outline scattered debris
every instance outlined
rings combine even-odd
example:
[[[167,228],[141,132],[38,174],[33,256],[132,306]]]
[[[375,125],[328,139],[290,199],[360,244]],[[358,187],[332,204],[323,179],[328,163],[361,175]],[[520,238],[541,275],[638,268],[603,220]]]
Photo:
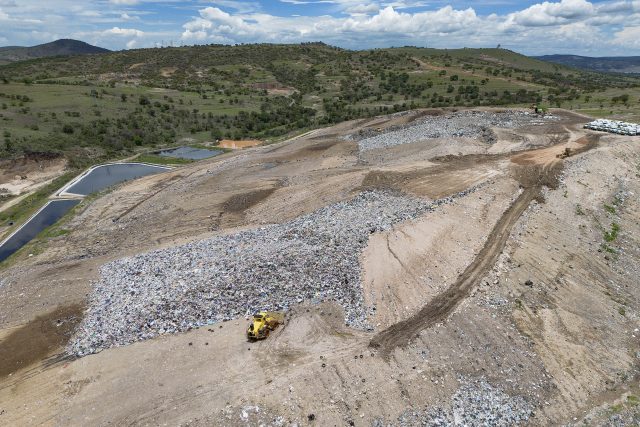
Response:
[[[527,422],[533,416],[532,406],[522,397],[511,397],[501,390],[493,387],[483,378],[475,380],[461,380],[462,384],[452,397],[448,405],[429,408],[423,411],[408,410],[399,417],[398,426],[413,426],[417,425],[430,426],[512,426]]]
[[[624,135],[631,136],[640,135],[640,124],[630,123],[614,120],[603,119],[599,119],[583,125],[585,129],[587,129],[606,132],[613,133],[620,135]]]
[[[390,229],[395,224],[416,218],[440,205],[449,203],[476,190],[475,186],[459,194],[429,203],[424,199],[383,191],[366,191],[350,200],[331,205],[285,223],[189,243],[185,245],[155,251],[105,264],[101,269],[101,280],[95,285],[85,317],[68,347],[70,353],[81,356],[93,353],[101,349],[122,345],[164,334],[185,331],[191,328],[232,319],[260,310],[283,311],[306,300],[314,302],[336,301],[345,309],[345,324],[355,328],[372,330],[367,321],[361,285],[360,254],[367,244],[369,234]]]
[[[359,150],[364,151],[418,142],[426,139],[460,137],[475,138],[489,144],[495,143],[497,139],[491,128],[495,127],[504,128],[515,128],[530,125],[530,126],[545,125],[550,121],[557,120],[556,116],[548,115],[543,118],[523,111],[508,110],[500,113],[473,111],[463,111],[441,116],[427,116],[408,125],[377,135],[362,139],[360,135],[350,135],[347,139],[358,140]]]

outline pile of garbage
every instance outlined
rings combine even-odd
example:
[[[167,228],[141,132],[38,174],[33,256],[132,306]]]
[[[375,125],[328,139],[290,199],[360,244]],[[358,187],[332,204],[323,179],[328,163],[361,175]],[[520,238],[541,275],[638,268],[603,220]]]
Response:
[[[367,244],[370,234],[390,229],[395,224],[418,217],[439,205],[448,203],[476,189],[471,189],[456,195],[432,202],[398,193],[368,190],[350,200],[330,205],[287,222],[216,237],[113,261],[101,267],[101,277],[89,299],[89,306],[84,319],[70,343],[68,351],[79,356],[93,353],[109,347],[123,345],[163,334],[180,332],[196,327],[241,317],[260,310],[285,311],[294,305],[307,301],[315,302],[332,301],[339,303],[345,309],[345,323],[359,329],[369,329],[361,282],[360,254]]]
[[[469,138],[478,139],[488,144],[496,143],[497,139],[490,128],[517,128],[527,126],[542,126],[559,119],[554,115],[539,116],[525,111],[509,110],[498,112],[478,111],[472,110],[457,112],[441,116],[427,116],[407,125],[391,129],[384,133],[372,136],[368,135],[350,135],[347,139],[358,141],[359,151],[364,151],[390,147],[403,144],[408,144],[436,138]]]
[[[483,378],[478,379],[461,379],[461,386],[452,397],[450,403],[441,406],[428,408],[424,411],[416,410],[409,410],[403,413],[398,419],[397,425],[402,427],[407,426],[505,426],[503,427],[525,424],[529,421],[533,414],[532,406],[522,396],[510,396],[502,390],[491,385]],[[382,426],[391,425],[387,423],[381,422],[373,424]]]
[[[615,120],[599,119],[584,125],[585,129],[607,132],[621,135],[634,136],[640,135],[640,124],[629,123]]]

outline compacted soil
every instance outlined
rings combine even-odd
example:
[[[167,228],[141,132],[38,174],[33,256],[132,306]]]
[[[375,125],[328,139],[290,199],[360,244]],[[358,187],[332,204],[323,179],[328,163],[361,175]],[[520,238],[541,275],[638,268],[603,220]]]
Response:
[[[70,232],[19,252],[0,270],[0,425],[417,425],[523,425],[592,424],[637,425],[639,421],[640,301],[640,137],[625,137],[582,130],[589,118],[558,109],[547,120],[518,113],[516,121],[416,139],[415,124],[428,128],[430,119],[447,123],[451,111],[420,111],[344,123],[277,144],[247,148],[127,183],[81,205],[77,215],[63,224]],[[199,240],[230,241],[281,225],[293,240],[298,230],[289,224],[305,223],[301,230],[313,230],[312,219],[321,217],[337,230],[365,221],[370,231],[353,245],[358,251],[347,266],[354,275],[364,318],[354,326],[345,324],[345,305],[326,288],[313,297],[287,303],[286,323],[265,341],[247,342],[245,334],[249,314],[160,333],[153,328],[156,317],[138,274],[131,270],[129,294],[112,296],[114,302],[127,298],[132,323],[146,315],[145,332],[125,340],[104,341],[85,356],[77,358],[72,346],[92,333],[93,326],[110,320],[108,288],[117,261],[126,258],[131,265],[184,248],[199,248]],[[379,209],[383,218],[344,214],[361,194],[375,194],[374,200],[405,200],[424,207],[398,216],[390,205]],[[172,292],[172,317],[196,307],[189,281],[198,281],[196,264],[192,278],[174,276],[158,290],[182,285],[185,296]],[[258,271],[237,289],[263,292]],[[193,253],[200,263],[226,258],[222,247],[217,254]],[[237,301],[243,298],[231,284],[225,290]],[[305,274],[313,276],[313,263],[305,262]],[[295,274],[296,259],[283,260]],[[340,245],[338,235],[322,244]],[[333,219],[319,213],[338,211]],[[481,114],[505,113],[484,109]]]

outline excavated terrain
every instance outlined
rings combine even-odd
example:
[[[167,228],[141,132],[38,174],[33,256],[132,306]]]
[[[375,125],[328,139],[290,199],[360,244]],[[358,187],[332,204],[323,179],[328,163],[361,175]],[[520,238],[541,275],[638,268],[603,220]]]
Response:
[[[344,123],[277,144],[245,149],[130,182],[85,202],[64,227],[70,231],[34,251],[24,250],[0,270],[0,425],[347,425],[366,426],[461,425],[639,425],[640,299],[640,138],[604,134],[581,129],[591,119],[560,109],[545,119],[519,111],[484,110],[458,112],[427,110]],[[264,341],[247,342],[245,332],[251,312],[264,308],[286,310],[286,323]]]

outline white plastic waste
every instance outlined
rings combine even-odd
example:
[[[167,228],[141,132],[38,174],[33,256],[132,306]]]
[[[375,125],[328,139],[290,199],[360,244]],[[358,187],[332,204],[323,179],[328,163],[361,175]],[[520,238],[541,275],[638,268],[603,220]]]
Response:
[[[640,135],[640,124],[629,123],[620,121],[604,119],[598,119],[585,125],[584,128],[598,131],[602,131],[622,135],[626,135],[633,136]]]

